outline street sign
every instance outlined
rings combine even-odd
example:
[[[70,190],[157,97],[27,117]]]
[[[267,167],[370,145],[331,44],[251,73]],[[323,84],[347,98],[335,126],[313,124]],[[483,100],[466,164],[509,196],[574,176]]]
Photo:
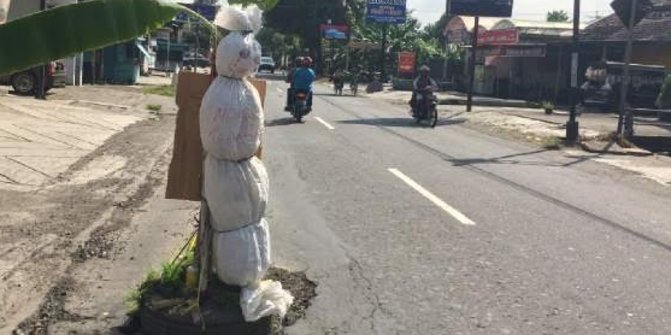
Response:
[[[486,31],[479,32],[478,37],[478,45],[506,45],[517,44],[519,41],[519,31],[515,28],[510,29],[506,29]]]
[[[345,25],[323,24],[319,27],[322,35],[322,38],[332,40],[348,40],[349,26]]]
[[[513,0],[451,0],[450,11],[451,15],[475,16],[498,17],[512,17]]]
[[[402,24],[406,23],[406,12],[407,14],[406,0],[367,0],[367,9],[366,18],[368,22],[383,23]]]
[[[629,27],[630,22],[631,12],[632,0],[616,0],[611,3],[611,7],[622,22],[625,27]],[[637,0],[634,21],[634,26],[641,22],[653,9],[653,4],[648,0]]]
[[[415,73],[416,63],[416,54],[413,52],[399,52],[398,71],[399,74],[411,74],[411,75]]]
[[[195,4],[181,4],[193,10],[199,14],[204,17],[209,21],[214,21],[218,10],[216,6],[211,5]],[[180,12],[175,19],[175,21],[182,22],[187,22],[189,18],[187,12]]]
[[[546,45],[515,45],[513,46],[502,46],[486,48],[481,49],[485,57],[490,57],[520,58],[529,57],[546,57]]]

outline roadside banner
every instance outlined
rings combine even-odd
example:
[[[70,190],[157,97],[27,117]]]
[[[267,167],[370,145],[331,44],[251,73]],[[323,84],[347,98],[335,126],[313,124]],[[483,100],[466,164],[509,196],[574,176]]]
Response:
[[[546,56],[546,45],[512,45],[508,46],[502,46],[484,47],[482,50],[483,55],[487,57],[521,58],[541,58]]]
[[[414,75],[416,67],[416,54],[413,52],[399,52],[398,71],[400,77],[403,74],[410,75]]]
[[[332,40],[347,40],[349,32],[349,27],[346,25],[322,24],[320,27],[322,38]]]
[[[508,45],[517,44],[519,41],[519,31],[515,28],[510,29],[506,29],[485,31],[480,31],[478,35],[478,45]]]
[[[367,9],[366,18],[368,22],[383,23],[402,24],[406,23],[407,8],[406,4],[406,0],[367,0]]]

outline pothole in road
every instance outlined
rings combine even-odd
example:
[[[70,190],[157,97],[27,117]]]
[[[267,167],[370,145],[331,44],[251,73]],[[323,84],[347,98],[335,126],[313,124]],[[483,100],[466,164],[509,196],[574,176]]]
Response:
[[[280,335],[284,334],[283,328],[294,325],[297,321],[305,316],[307,310],[312,303],[312,299],[316,297],[316,290],[317,284],[308,279],[304,272],[291,272],[284,269],[276,268],[271,268],[267,275],[267,279],[275,281],[281,282],[284,289],[289,291],[294,297],[294,301],[287,314],[284,320],[280,321],[278,317],[273,320],[272,331],[272,335]]]
[[[118,330],[127,334],[133,334],[141,328],[147,333],[162,334],[161,329],[172,329],[180,326],[184,334],[200,334],[200,325],[192,324],[195,311],[200,304],[200,314],[204,319],[200,320],[214,333],[228,333],[236,329],[235,333],[243,331],[255,334],[260,332],[266,334],[269,326],[271,335],[284,335],[285,328],[294,325],[297,321],[305,316],[312,300],[316,295],[316,284],[308,279],[304,272],[293,272],[277,268],[271,268],[264,279],[281,282],[283,288],[291,293],[294,297],[294,301],[283,320],[276,316],[269,319],[247,324],[249,328],[243,327],[239,329],[242,318],[239,304],[240,298],[240,289],[235,287],[227,286],[213,277],[209,284],[207,293],[198,299],[193,293],[172,287],[175,283],[164,283],[156,277],[145,282],[132,295],[136,306],[141,306],[135,314]],[[184,278],[178,281],[183,282]]]

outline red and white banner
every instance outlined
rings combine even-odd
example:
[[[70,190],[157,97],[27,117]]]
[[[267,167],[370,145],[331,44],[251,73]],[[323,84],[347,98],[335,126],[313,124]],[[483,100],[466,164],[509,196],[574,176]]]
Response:
[[[478,35],[478,45],[510,45],[519,43],[519,31],[515,28],[510,29],[506,29],[486,31],[481,31]]]
[[[399,74],[414,74],[416,66],[416,54],[413,52],[399,52],[398,70]]]

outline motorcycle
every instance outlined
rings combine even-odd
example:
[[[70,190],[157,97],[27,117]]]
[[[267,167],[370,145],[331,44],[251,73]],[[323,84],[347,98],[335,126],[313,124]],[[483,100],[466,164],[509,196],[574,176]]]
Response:
[[[413,117],[415,118],[417,125],[424,121],[428,121],[428,125],[433,128],[437,125],[438,117],[437,105],[438,103],[436,95],[434,93],[434,89],[430,87],[423,90],[417,91],[416,98],[413,109]]]
[[[340,79],[334,79],[334,86],[335,94],[338,95],[342,96],[344,87],[344,80]]]
[[[302,122],[302,118],[309,113],[309,109],[307,105],[308,93],[304,91],[295,92],[293,104],[291,113],[294,118],[298,123]]]
[[[355,96],[356,98],[358,91],[358,82],[354,81],[350,84],[350,88],[352,92],[353,96]]]

